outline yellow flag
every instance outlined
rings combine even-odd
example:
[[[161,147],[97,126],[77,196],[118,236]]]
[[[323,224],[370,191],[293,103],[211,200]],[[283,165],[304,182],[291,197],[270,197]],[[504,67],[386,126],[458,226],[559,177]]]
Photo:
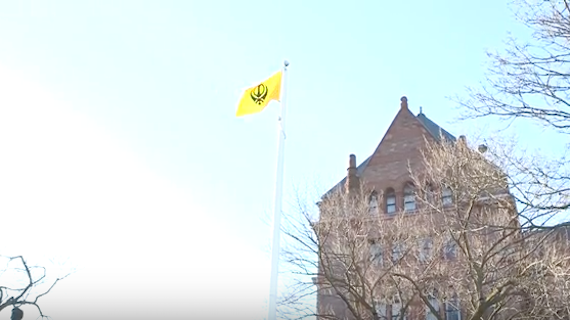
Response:
[[[271,100],[280,100],[281,83],[282,75],[282,71],[279,71],[271,77],[258,85],[250,88],[245,91],[240,101],[237,109],[236,116],[240,117],[240,116],[252,114],[260,112],[264,109]]]

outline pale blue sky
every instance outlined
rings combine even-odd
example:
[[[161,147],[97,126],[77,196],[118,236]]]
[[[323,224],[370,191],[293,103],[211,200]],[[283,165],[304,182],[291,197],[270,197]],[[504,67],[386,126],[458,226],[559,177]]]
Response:
[[[376,147],[399,108],[399,97],[406,95],[415,114],[422,105],[425,114],[457,136],[469,132],[465,125],[453,122],[458,113],[448,96],[464,93],[464,86],[482,82],[486,59],[485,49],[501,48],[508,32],[526,36],[509,11],[507,1],[487,0],[465,2],[446,0],[424,1],[263,1],[259,0],[155,1],[0,0],[0,143],[4,152],[1,185],[6,199],[0,208],[14,222],[33,226],[24,240],[11,243],[10,252],[37,257],[66,257],[79,271],[60,285],[46,304],[61,305],[65,297],[66,312],[52,306],[50,313],[58,319],[76,319],[75,311],[102,316],[119,309],[143,319],[168,309],[173,315],[221,317],[231,311],[248,319],[265,317],[264,304],[268,292],[270,227],[261,221],[271,213],[276,155],[276,103],[271,104],[263,113],[246,118],[233,117],[242,90],[278,71],[284,58],[290,61],[285,179],[285,196],[290,199],[296,186],[331,186],[344,175],[349,153],[355,153],[359,162],[365,159]]]

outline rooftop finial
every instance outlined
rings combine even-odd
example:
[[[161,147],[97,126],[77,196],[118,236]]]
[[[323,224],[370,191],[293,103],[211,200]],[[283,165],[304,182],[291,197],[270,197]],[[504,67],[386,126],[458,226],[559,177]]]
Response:
[[[406,96],[402,96],[400,100],[401,100],[401,108],[403,109],[407,109],[408,107],[407,98]]]
[[[423,114],[422,106],[420,106],[420,112],[418,113]]]

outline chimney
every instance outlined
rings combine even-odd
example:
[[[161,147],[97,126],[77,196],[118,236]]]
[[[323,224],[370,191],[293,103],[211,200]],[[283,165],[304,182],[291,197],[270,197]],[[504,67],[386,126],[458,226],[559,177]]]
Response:
[[[407,97],[406,96],[402,96],[400,100],[401,100],[401,109],[408,109]]]
[[[356,157],[354,154],[350,154],[349,159],[349,166],[347,170],[346,188],[347,192],[351,192],[356,191],[359,187],[359,178],[357,175],[356,161]]]

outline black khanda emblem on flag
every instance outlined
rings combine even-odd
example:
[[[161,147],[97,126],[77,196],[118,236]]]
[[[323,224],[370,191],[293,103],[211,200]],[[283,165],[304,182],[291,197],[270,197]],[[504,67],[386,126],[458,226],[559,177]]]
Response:
[[[256,104],[260,105],[264,102],[266,98],[268,93],[268,89],[266,85],[262,84],[260,84],[252,90],[250,94],[252,99]]]

